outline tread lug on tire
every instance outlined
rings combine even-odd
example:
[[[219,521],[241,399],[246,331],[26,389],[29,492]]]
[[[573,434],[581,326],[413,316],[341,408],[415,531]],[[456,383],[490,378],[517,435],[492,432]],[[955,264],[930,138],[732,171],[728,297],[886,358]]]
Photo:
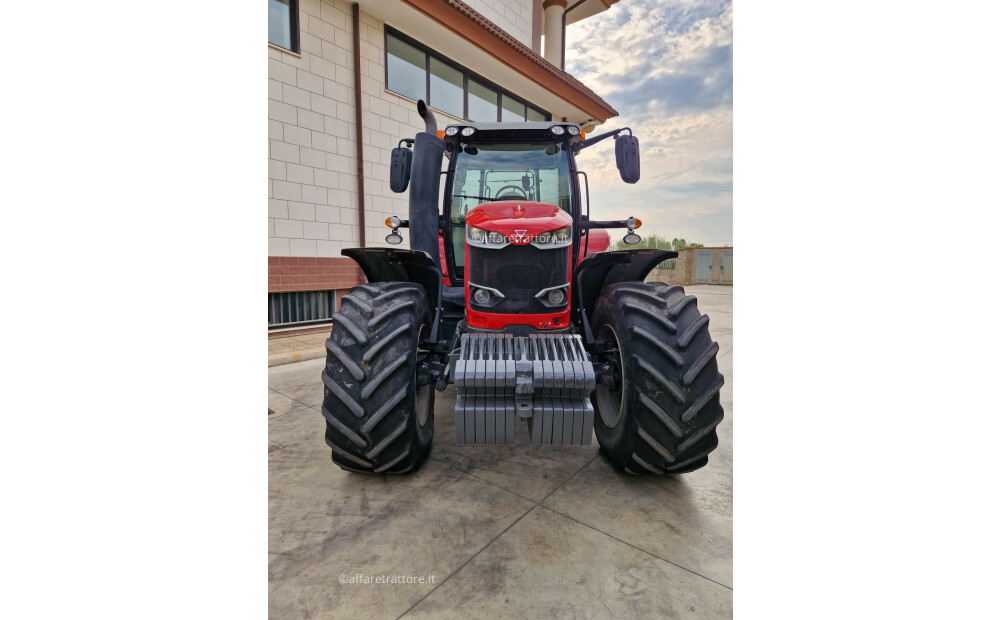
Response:
[[[595,433],[602,450],[617,469],[630,473],[669,475],[693,471],[707,464],[708,454],[718,446],[717,427],[725,415],[719,399],[724,380],[717,366],[718,344],[712,340],[708,330],[708,317],[698,310],[696,298],[685,294],[683,288],[662,283],[625,282],[607,286],[596,304],[592,326],[596,339],[617,342],[617,360],[623,376],[617,392],[599,384],[591,397],[595,411]]]
[[[417,468],[428,456],[433,436],[434,385],[417,386],[418,343],[431,332],[431,317],[425,290],[419,285],[403,282],[379,282],[356,286],[342,300],[340,309],[335,316],[330,337],[326,343],[327,357],[322,376],[324,391],[322,414],[326,421],[325,441],[330,448],[333,462],[346,471],[365,473],[403,473]]]

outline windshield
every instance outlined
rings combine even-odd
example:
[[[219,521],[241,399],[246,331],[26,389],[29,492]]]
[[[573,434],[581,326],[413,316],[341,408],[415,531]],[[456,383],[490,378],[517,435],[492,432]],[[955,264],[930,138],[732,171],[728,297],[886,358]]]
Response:
[[[464,223],[464,216],[468,211],[481,203],[496,200],[526,200],[553,204],[566,211],[571,212],[571,189],[568,158],[563,144],[549,143],[485,144],[463,144],[457,158],[451,200],[451,216],[455,224]]]

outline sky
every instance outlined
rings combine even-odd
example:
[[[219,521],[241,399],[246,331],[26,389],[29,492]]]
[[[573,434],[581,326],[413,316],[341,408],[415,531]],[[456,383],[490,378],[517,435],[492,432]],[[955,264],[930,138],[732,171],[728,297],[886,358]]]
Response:
[[[628,126],[640,141],[641,179],[634,185],[625,184],[618,175],[614,154],[614,142],[611,138],[580,153],[577,163],[589,176],[592,219],[619,219],[632,215],[644,221],[639,234],[655,232],[670,239],[676,237],[710,246],[732,244],[732,99],[732,2],[711,0],[621,0],[605,12],[566,27],[566,69],[616,109],[620,114],[597,128],[596,133]]]

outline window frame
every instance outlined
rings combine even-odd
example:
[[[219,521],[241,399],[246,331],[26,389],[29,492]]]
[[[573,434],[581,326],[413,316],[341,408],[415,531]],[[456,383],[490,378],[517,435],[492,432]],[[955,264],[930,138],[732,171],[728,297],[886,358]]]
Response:
[[[299,10],[299,0],[289,0],[289,5],[290,17],[289,22],[290,36],[292,49],[286,48],[269,40],[268,44],[276,49],[299,55],[301,54],[300,39]]]
[[[527,122],[527,113],[529,109],[541,114],[548,123],[552,118],[551,112],[501,87],[494,82],[442,55],[429,47],[386,24],[384,30],[384,89],[396,95],[409,99],[410,97],[392,90],[389,86],[388,61],[388,38],[391,36],[425,53],[425,100],[430,108],[453,117],[453,114],[436,107],[430,97],[431,71],[431,58],[462,73],[463,104],[462,119],[468,122],[475,122],[469,120],[469,80],[472,79],[497,92],[496,106],[497,110],[496,122],[501,122],[503,111],[502,105],[503,97],[508,97],[525,105],[525,118],[523,122]]]

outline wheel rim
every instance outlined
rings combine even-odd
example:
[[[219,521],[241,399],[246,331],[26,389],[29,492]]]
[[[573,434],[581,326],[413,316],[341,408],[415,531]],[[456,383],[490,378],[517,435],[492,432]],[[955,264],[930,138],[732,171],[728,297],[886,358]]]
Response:
[[[605,425],[610,428],[615,426],[621,417],[626,381],[624,366],[621,351],[621,344],[616,332],[610,325],[605,324],[599,329],[597,340],[608,340],[610,335],[615,340],[617,353],[615,355],[618,368],[621,374],[621,380],[618,390],[613,390],[599,383],[595,390],[598,412]],[[612,363],[616,362],[613,358]]]
[[[433,385],[430,383],[416,388],[416,394],[415,403],[418,425],[422,427],[426,425],[430,412],[430,402],[431,392]],[[431,351],[418,347],[426,327],[422,325],[418,335],[416,362],[414,368],[414,385],[417,386],[417,368],[423,359],[429,355]]]

